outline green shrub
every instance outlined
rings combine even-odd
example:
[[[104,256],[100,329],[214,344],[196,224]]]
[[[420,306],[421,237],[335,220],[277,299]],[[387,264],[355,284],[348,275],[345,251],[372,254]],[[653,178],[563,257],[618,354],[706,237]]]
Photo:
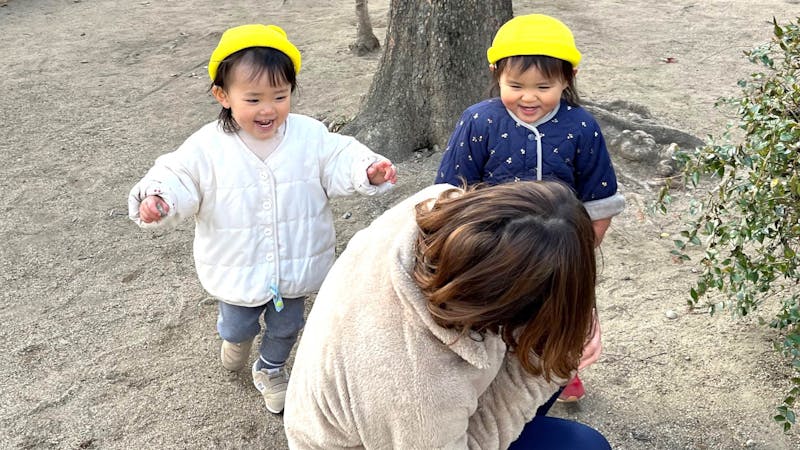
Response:
[[[737,109],[738,129],[730,125],[720,138],[713,138],[701,149],[677,152],[676,158],[683,166],[683,180],[696,188],[703,177],[715,183],[711,193],[702,201],[694,201],[674,253],[679,258],[686,260],[688,247],[700,246],[702,254],[700,276],[688,294],[691,308],[708,308],[711,313],[721,307],[731,308],[734,314],[745,316],[764,302],[780,302],[780,309],[769,325],[781,331],[782,341],[774,346],[792,363],[792,384],[774,418],[787,432],[795,423],[795,399],[800,393],[800,186],[800,36],[800,18],[782,27],[773,18],[774,36],[772,40],[746,53],[749,60],[759,66],[760,70],[738,84],[742,89],[741,97],[725,100]],[[671,200],[669,188],[662,191],[658,205],[664,212]],[[726,300],[718,304],[707,299],[711,292],[721,293]]]

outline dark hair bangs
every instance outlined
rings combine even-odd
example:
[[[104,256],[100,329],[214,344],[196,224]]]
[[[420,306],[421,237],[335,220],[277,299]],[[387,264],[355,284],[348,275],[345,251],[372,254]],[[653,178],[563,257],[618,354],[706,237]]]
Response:
[[[572,77],[572,66],[569,62],[548,56],[540,55],[522,55],[520,56],[513,56],[505,59],[505,64],[507,64],[507,68],[522,73],[528,70],[529,68],[534,67],[548,79],[561,79],[568,82]]]

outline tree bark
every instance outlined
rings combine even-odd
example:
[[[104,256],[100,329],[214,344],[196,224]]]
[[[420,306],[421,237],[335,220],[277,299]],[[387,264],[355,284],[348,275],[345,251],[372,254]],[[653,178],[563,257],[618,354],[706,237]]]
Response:
[[[355,118],[342,129],[342,133],[353,135],[376,151],[397,162],[412,156],[414,150],[445,144],[458,118],[465,108],[483,98],[490,80],[486,52],[497,29],[512,16],[512,0],[392,0],[385,47],[381,62],[359,112]]]
[[[380,43],[378,39],[374,34],[368,10],[368,4],[367,0],[356,0],[355,5],[357,20],[357,34],[356,41],[350,45],[350,50],[360,56],[367,54],[380,48]]]

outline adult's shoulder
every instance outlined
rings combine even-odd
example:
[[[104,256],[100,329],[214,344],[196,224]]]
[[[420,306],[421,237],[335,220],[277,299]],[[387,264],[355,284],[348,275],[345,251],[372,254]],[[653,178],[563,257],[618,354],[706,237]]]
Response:
[[[388,228],[393,228],[392,232],[387,234],[395,235],[399,233],[399,230],[406,226],[405,222],[410,223],[414,221],[416,206],[420,203],[437,199],[442,192],[452,189],[456,189],[458,187],[445,183],[428,186],[402,200],[387,210],[372,222],[368,228],[376,228],[384,230]]]

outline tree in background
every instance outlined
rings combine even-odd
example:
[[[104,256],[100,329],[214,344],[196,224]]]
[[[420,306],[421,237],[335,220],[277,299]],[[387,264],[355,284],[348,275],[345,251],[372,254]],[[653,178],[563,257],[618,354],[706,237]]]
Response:
[[[387,33],[383,56],[368,92],[357,116],[342,128],[341,133],[352,135],[393,160],[400,161],[407,158],[416,150],[446,143],[455,122],[466,107],[482,98],[490,79],[485,53],[497,29],[512,16],[512,0],[392,0],[390,7]]]
[[[357,34],[355,42],[350,45],[350,50],[361,56],[379,49],[381,44],[378,39],[374,34],[368,10],[368,4],[367,0],[356,0],[355,5],[357,21]]]
[[[704,202],[693,202],[691,215],[674,252],[680,259],[690,259],[685,252],[687,245],[700,245],[705,249],[701,262],[703,272],[690,292],[689,306],[708,308],[712,314],[719,307],[730,307],[734,314],[745,316],[764,302],[780,302],[780,310],[769,325],[781,331],[783,341],[774,346],[791,361],[794,376],[789,390],[774,419],[788,431],[795,422],[795,400],[800,392],[800,20],[783,27],[774,22],[774,39],[747,53],[750,60],[762,66],[763,70],[740,82],[742,97],[728,100],[737,106],[741,140],[733,144],[729,128],[720,139],[692,152],[677,153],[677,158],[684,166],[684,179],[696,188],[702,176],[713,176],[718,184]],[[727,300],[721,303],[701,299],[714,291],[722,293]],[[669,191],[662,191],[662,210],[670,202]]]

